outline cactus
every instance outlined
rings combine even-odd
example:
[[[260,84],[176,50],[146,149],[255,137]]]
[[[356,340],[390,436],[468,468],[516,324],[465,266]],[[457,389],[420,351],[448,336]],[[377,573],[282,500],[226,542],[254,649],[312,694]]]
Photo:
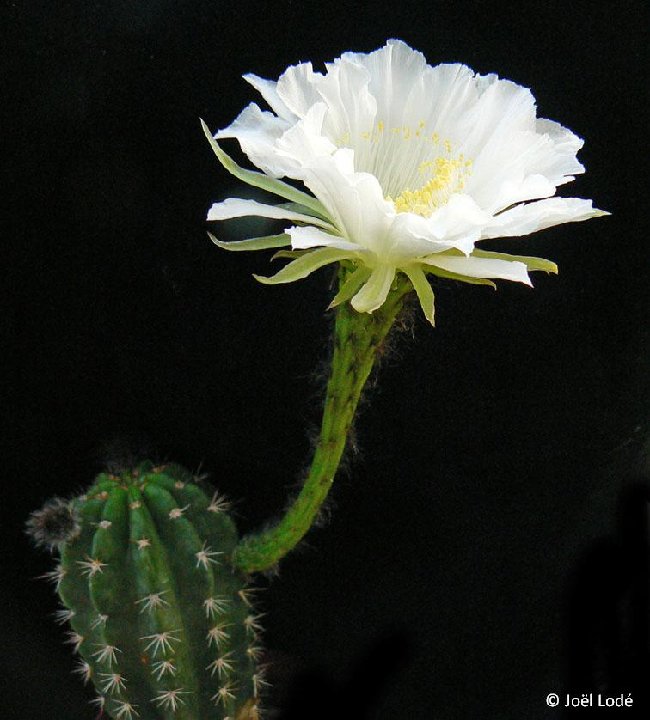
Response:
[[[56,498],[30,518],[31,531],[37,542],[57,547],[60,553],[60,565],[47,576],[56,581],[63,608],[57,615],[60,621],[71,623],[67,641],[80,656],[77,672],[96,686],[98,705],[114,720],[257,720],[262,674],[259,667],[259,617],[253,610],[246,576],[229,563],[239,537],[224,500],[216,493],[210,498],[185,469],[174,465],[158,467],[145,463],[119,474],[100,474],[86,494],[67,502]]]

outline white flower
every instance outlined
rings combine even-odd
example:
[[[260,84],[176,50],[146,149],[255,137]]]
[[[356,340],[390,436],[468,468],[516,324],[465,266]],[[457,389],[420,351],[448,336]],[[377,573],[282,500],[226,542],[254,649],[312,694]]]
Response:
[[[245,76],[274,112],[268,112],[251,103],[230,126],[209,139],[222,164],[240,179],[274,193],[292,202],[275,206],[233,197],[210,207],[208,221],[255,215],[293,222],[284,234],[229,243],[214,242],[233,251],[291,246],[292,250],[279,255],[295,258],[271,278],[257,278],[268,284],[294,281],[329,263],[351,261],[353,269],[332,304],[349,300],[358,312],[372,312],[383,304],[398,272],[409,277],[427,317],[433,323],[433,295],[426,273],[481,284],[499,278],[530,284],[528,270],[558,271],[554,263],[546,260],[478,250],[475,243],[484,239],[523,235],[558,224],[607,214],[583,199],[554,197],[557,188],[585,170],[575,156],[584,142],[558,123],[536,117],[535,101],[529,90],[495,75],[480,76],[461,64],[428,66],[423,56],[400,41],[390,39],[385,46],[370,54],[346,53],[327,66],[325,74],[316,73],[309,63],[289,67],[276,82],[249,75]],[[215,140],[234,137],[262,174],[241,169],[224,153]],[[313,196],[281,181],[281,176],[302,182]]]

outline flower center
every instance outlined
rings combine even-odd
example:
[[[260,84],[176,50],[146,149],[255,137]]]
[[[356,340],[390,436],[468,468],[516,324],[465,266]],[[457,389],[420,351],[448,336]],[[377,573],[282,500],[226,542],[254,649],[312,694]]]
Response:
[[[428,218],[436,209],[447,202],[451,194],[462,190],[471,165],[471,161],[464,161],[464,156],[460,155],[456,158],[439,156],[434,159],[421,163],[418,169],[418,173],[428,178],[417,190],[405,189],[393,200],[397,212],[411,212]]]
[[[445,204],[453,193],[462,191],[471,172],[472,161],[465,158],[462,153],[455,152],[450,140],[440,138],[438,133],[427,130],[425,121],[421,120],[417,126],[386,127],[382,121],[378,121],[371,131],[361,133],[358,141],[350,143],[349,133],[338,139],[339,146],[351,144],[355,151],[355,165],[357,169],[373,173],[379,180],[387,200],[393,202],[397,212],[412,212],[428,218],[439,207]]]

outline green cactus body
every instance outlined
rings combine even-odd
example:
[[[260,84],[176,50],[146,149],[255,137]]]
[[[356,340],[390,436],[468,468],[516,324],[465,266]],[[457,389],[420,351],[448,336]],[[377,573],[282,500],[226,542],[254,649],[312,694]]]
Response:
[[[77,672],[92,680],[99,694],[98,702],[109,716],[118,720],[256,720],[261,675],[256,666],[260,650],[258,645],[259,617],[254,614],[246,586],[246,577],[229,563],[239,537],[222,501],[216,494],[211,500],[184,469],[171,465],[155,468],[148,462],[120,475],[100,474],[89,492],[73,501],[73,510],[79,522],[75,536],[60,544],[61,563],[56,573],[59,593],[65,608],[59,617],[70,621],[69,642],[82,657]]]

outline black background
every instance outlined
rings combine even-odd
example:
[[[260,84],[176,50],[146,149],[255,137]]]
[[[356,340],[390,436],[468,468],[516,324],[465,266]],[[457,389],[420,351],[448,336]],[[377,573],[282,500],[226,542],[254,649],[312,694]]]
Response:
[[[217,164],[199,128],[200,116],[214,129],[228,125],[255,93],[239,76],[248,71],[274,79],[290,64],[309,59],[319,68],[345,50],[369,51],[398,36],[436,62],[458,61],[533,88],[541,116],[556,119],[587,139],[580,156],[588,171],[562,193],[591,198],[612,217],[559,227],[499,246],[557,260],[560,276],[534,276],[535,289],[501,283],[498,291],[449,283],[437,286],[437,328],[418,320],[383,367],[357,424],[359,449],[334,488],[327,525],[312,532],[300,551],[287,558],[264,596],[275,718],[550,720],[571,715],[545,706],[547,692],[632,692],[639,709],[646,633],[648,436],[650,432],[647,230],[647,13],[644,2],[480,2],[381,3],[101,1],[80,2],[5,2],[2,6],[3,247],[9,250],[3,274],[0,325],[9,370],[3,373],[2,540],[0,716],[30,720],[94,718],[89,690],[70,674],[74,662],[50,616],[57,604],[49,587],[33,578],[51,568],[51,558],[32,549],[22,530],[27,515],[51,495],[77,493],[103,466],[128,452],[202,467],[237,504],[240,529],[248,531],[281,510],[309,461],[309,430],[317,425],[322,381],[314,371],[327,358],[329,273],[323,270],[303,282],[275,288],[257,285],[250,273],[269,273],[268,254],[232,255],[216,249],[206,237],[204,218],[211,201],[246,191]],[[219,232],[227,240],[245,232],[233,222]]]

